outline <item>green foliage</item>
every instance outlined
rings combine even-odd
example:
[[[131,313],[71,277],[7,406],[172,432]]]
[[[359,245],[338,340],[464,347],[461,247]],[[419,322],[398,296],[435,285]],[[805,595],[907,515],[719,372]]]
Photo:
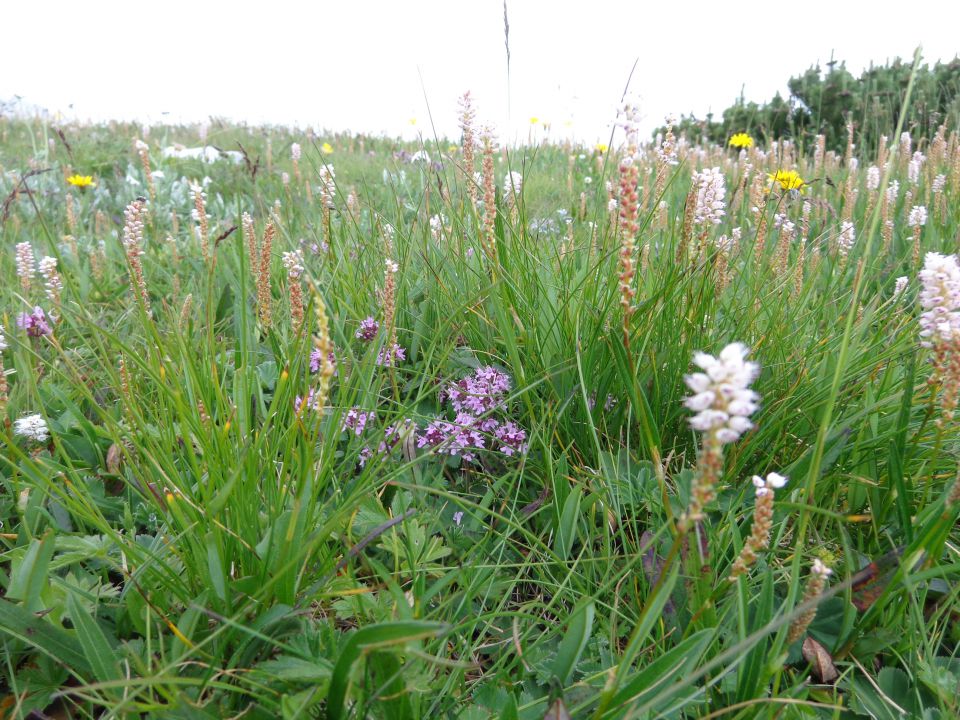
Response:
[[[912,63],[897,59],[882,65],[871,65],[857,77],[847,70],[844,63],[831,60],[824,68],[814,66],[788,80],[789,95],[785,100],[779,92],[770,101],[758,103],[739,98],[716,119],[712,113],[701,119],[685,115],[675,128],[693,141],[725,144],[736,132],[747,132],[767,142],[789,137],[805,148],[813,148],[817,134],[825,135],[826,148],[842,153],[847,148],[847,123],[854,123],[858,148],[868,157],[875,155],[882,135],[888,136],[899,122],[907,86],[911,78]],[[916,142],[932,140],[939,126],[955,127],[960,119],[960,59],[919,66],[914,81],[912,100],[903,119],[904,129],[910,132]]]

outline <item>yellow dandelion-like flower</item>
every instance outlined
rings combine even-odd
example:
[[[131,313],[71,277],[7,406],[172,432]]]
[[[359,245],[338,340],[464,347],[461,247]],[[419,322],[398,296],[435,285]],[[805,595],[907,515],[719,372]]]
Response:
[[[530,117],[530,123],[531,125],[535,125],[539,123],[539,118],[535,116],[531,116],[533,117]]]
[[[802,177],[794,170],[778,170],[775,175],[767,174],[771,185],[767,190],[771,190],[777,185],[781,191],[794,191],[802,193],[805,191],[806,184]]]
[[[414,127],[417,123],[417,119],[416,117],[413,117],[409,118],[408,123]]]
[[[459,151],[459,146],[450,144],[447,149],[449,155],[450,154],[455,154]]]
[[[595,149],[598,153],[603,154],[608,151],[608,145],[604,143],[599,143],[595,145]]]
[[[740,132],[733,135],[729,141],[729,145],[738,149],[750,149],[754,144],[754,139],[747,133]]]
[[[83,176],[75,174],[67,178],[67,182],[72,186],[80,188],[92,187],[96,185],[93,180],[93,176]]]
[[[328,142],[324,142],[321,147],[322,154],[329,154],[333,153],[333,148]]]

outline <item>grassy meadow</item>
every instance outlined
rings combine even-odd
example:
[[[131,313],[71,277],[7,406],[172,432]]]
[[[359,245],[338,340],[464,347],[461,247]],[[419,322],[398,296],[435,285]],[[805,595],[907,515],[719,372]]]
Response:
[[[876,147],[861,146],[853,126],[845,153],[824,150],[823,143],[738,137],[733,145],[695,145],[672,133],[640,143],[628,108],[608,143],[593,147],[556,140],[507,147],[481,131],[483,108],[460,108],[464,137],[414,142],[278,128],[58,124],[40,119],[0,117],[0,586],[0,717],[23,718],[851,718],[960,717],[960,587],[957,393],[960,383],[960,275],[951,256],[960,249],[960,128],[946,126],[928,143],[895,126]],[[207,161],[165,148],[209,148]]]

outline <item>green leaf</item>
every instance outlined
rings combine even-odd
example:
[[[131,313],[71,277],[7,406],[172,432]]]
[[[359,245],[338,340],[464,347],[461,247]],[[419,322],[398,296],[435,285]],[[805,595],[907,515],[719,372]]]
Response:
[[[557,535],[554,542],[555,551],[560,558],[565,560],[569,557],[576,535],[582,491],[578,486],[570,494],[565,501],[559,523]]]
[[[105,682],[120,678],[118,670],[120,660],[113,647],[115,643],[110,642],[103,630],[93,617],[89,615],[78,597],[78,592],[70,586],[67,598],[67,609],[84,653],[89,660],[94,677],[101,682]]]
[[[637,704],[649,699],[656,693],[663,692],[676,678],[680,678],[692,670],[697,664],[714,634],[712,630],[707,629],[694,634],[650,663],[647,667],[632,677],[614,696],[609,708],[613,710],[627,703]],[[659,698],[661,708],[668,702],[687,687],[682,681],[677,684],[676,688]]]
[[[327,716],[329,720],[339,720],[345,716],[347,695],[350,682],[350,675],[354,664],[361,654],[371,651],[430,637],[442,635],[447,626],[441,623],[422,621],[406,621],[375,624],[361,629],[350,635],[346,641],[334,667],[327,699]]]
[[[40,618],[23,608],[4,599],[0,599],[0,630],[12,637],[16,637],[28,645],[35,648],[79,676],[91,676],[91,666],[78,641],[63,630]]]
[[[48,570],[55,545],[53,531],[48,531],[42,539],[33,539],[25,553],[17,560],[13,560],[9,588],[5,597],[12,600],[22,600],[24,608],[30,611],[40,610],[40,593],[48,584]]]
[[[552,668],[553,673],[562,685],[566,685],[570,678],[582,653],[590,639],[595,612],[594,602],[590,601],[571,615],[566,633],[557,652]]]

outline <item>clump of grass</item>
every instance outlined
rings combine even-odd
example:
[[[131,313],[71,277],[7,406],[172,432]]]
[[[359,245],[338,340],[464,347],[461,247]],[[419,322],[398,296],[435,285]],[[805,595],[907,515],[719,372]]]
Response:
[[[843,154],[760,132],[724,145],[696,144],[670,130],[656,142],[615,136],[601,148],[550,142],[484,152],[482,183],[476,181],[476,112],[467,95],[461,107],[463,141],[411,144],[375,137],[222,127],[217,141],[268,158],[265,172],[229,164],[130,154],[126,139],[142,128],[66,126],[74,172],[95,178],[67,204],[62,173],[0,175],[7,252],[0,255],[0,512],[3,565],[0,631],[8,714],[57,713],[79,717],[477,716],[539,718],[562,707],[573,717],[716,717],[779,713],[955,716],[957,569],[957,486],[953,302],[960,138],[949,125],[928,149],[891,129],[873,164],[858,156],[855,123]],[[3,167],[32,156],[51,164],[43,120],[1,118]],[[203,142],[201,128],[178,126],[154,134],[187,145]],[[805,637],[823,650],[812,667],[800,650]],[[838,673],[830,683],[811,680],[829,660]],[[273,158],[272,145],[302,151]],[[211,177],[192,195],[190,177]]]

